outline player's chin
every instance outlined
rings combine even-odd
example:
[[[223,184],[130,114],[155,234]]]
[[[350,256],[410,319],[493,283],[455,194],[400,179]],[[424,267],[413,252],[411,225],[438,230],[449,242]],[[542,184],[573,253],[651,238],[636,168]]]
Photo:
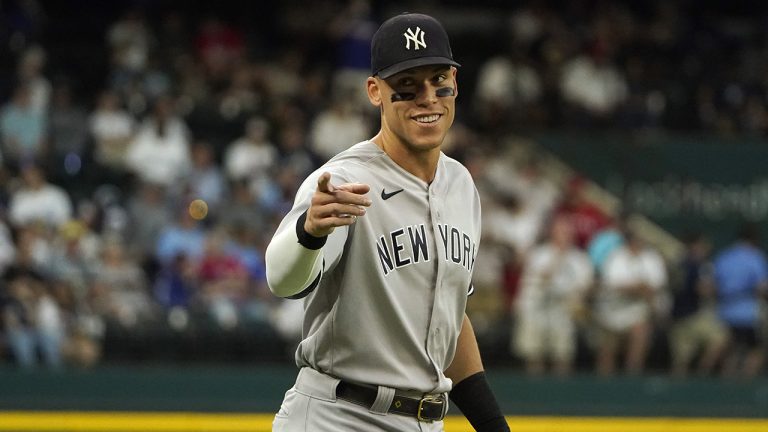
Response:
[[[445,137],[445,128],[438,127],[430,128],[417,127],[411,129],[411,142],[412,142],[420,147],[431,147],[436,145],[440,145]]]
[[[411,144],[416,148],[423,150],[429,150],[435,148],[440,147],[446,134],[442,131],[434,131],[430,133],[416,133],[412,134],[411,139]]]

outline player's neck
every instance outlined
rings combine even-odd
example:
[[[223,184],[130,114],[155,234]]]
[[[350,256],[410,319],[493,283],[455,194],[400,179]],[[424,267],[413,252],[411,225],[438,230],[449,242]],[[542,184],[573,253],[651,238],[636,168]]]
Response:
[[[393,134],[389,134],[384,131],[380,131],[372,140],[379,147],[398,165],[405,170],[429,184],[433,181],[435,176],[441,148],[437,147],[423,150],[415,148],[403,142]]]

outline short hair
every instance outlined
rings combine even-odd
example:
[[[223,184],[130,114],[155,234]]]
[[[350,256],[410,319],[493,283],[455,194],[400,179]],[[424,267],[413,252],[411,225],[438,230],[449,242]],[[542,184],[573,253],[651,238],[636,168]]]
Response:
[[[757,245],[760,241],[760,232],[759,228],[757,224],[753,222],[743,222],[739,228],[737,233],[738,239],[744,241]]]

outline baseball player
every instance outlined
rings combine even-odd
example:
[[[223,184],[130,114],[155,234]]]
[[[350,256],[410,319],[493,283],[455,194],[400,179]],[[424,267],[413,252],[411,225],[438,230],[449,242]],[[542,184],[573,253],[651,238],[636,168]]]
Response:
[[[508,426],[485,378],[476,340],[465,310],[480,234],[480,201],[472,179],[464,167],[441,152],[443,140],[454,119],[458,64],[453,59],[447,34],[440,23],[428,15],[403,13],[384,22],[372,39],[371,75],[366,82],[369,101],[380,109],[381,129],[373,138],[344,150],[307,178],[298,191],[293,208],[283,220],[265,252],[269,287],[277,296],[304,300],[303,338],[295,355],[300,370],[294,387],[289,390],[273,423],[273,431],[442,431],[449,398],[459,407],[477,431],[509,431]]]

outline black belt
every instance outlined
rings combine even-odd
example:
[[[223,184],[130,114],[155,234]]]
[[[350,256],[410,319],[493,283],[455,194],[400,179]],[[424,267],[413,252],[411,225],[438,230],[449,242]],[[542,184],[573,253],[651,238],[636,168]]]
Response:
[[[415,417],[420,421],[424,421],[429,422],[442,420],[445,416],[446,406],[445,396],[441,395],[437,396],[431,395],[418,399],[395,395],[388,409],[390,413]],[[343,381],[337,385],[336,392],[336,396],[341,399],[370,408],[376,400],[378,392],[377,388],[364,386]]]

